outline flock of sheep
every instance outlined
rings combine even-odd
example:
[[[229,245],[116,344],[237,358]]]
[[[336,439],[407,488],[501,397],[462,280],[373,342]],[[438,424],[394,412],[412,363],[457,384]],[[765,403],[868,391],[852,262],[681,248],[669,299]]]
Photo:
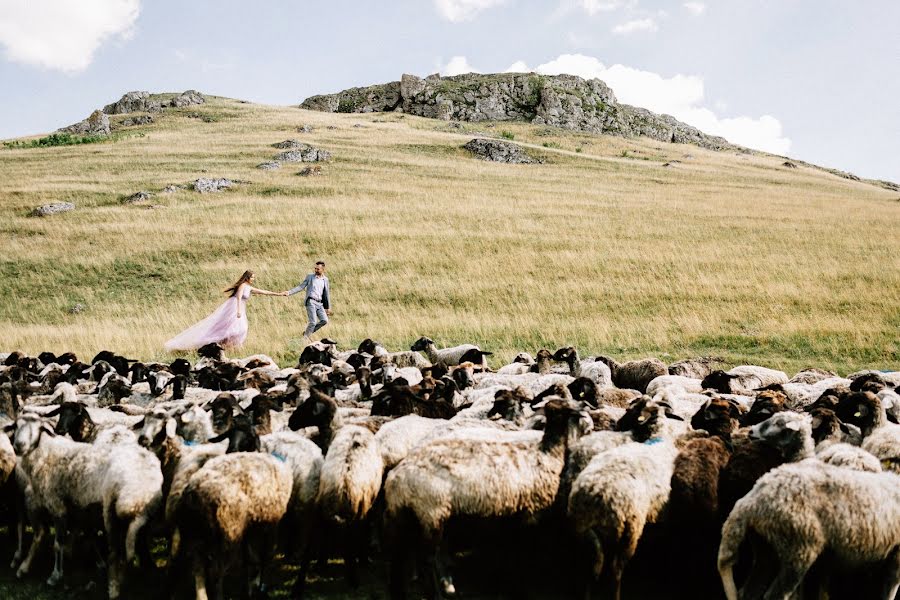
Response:
[[[86,364],[72,354],[0,354],[0,496],[16,547],[13,563],[17,577],[42,577],[35,556],[52,539],[53,559],[48,585],[62,582],[74,546],[95,546],[105,562],[109,598],[126,597],[135,572],[159,569],[150,553],[156,540],[166,539],[165,594],[224,597],[226,573],[240,563],[242,596],[265,595],[265,569],[277,552],[299,566],[291,597],[302,597],[310,564],[337,553],[344,561],[348,586],[355,586],[372,553],[384,555],[390,567],[384,581],[392,598],[405,598],[412,578],[433,598],[457,595],[451,566],[461,538],[477,553],[487,532],[504,526],[505,550],[483,560],[517,559],[527,537],[540,537],[544,553],[562,557],[573,578],[572,592],[587,597],[593,589],[620,598],[623,575],[640,544],[663,544],[670,562],[685,569],[670,589],[691,597],[791,598],[805,590],[894,600],[900,580],[900,372],[861,371],[844,377],[815,368],[793,375],[758,366],[739,366],[726,371],[718,359],[700,358],[667,365],[654,358],[620,363],[607,357],[581,358],[574,347],[521,355],[495,372],[487,367],[486,352],[471,344],[442,349],[423,337],[407,351],[391,352],[370,339],[345,352],[327,339],[305,347],[295,368],[281,368],[265,355],[229,360],[217,344],[200,348],[198,362],[140,363],[104,350]]]

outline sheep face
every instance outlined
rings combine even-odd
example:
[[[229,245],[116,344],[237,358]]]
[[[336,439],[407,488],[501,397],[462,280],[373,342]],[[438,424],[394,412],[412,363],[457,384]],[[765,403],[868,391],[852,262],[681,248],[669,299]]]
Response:
[[[576,352],[574,347],[569,346],[558,349],[558,350],[550,356],[553,360],[563,362],[567,362],[573,358]],[[539,359],[543,350],[539,351],[538,355]]]
[[[731,384],[732,380],[738,377],[735,375],[731,375],[721,370],[715,370],[704,378],[701,383],[702,389],[713,389],[721,393],[725,393],[729,394],[733,392]]]
[[[49,421],[46,420],[37,415],[23,415],[13,424],[7,426],[6,431],[15,430],[11,441],[17,455],[24,458],[38,446],[43,435],[55,436],[55,434]]]
[[[58,415],[58,420],[54,430],[57,435],[70,435],[74,441],[85,441],[90,434],[93,422],[84,404],[76,402],[64,402],[59,408],[45,415],[49,417]]]
[[[720,398],[713,398],[697,411],[691,421],[691,426],[695,429],[704,429],[711,435],[723,437],[729,437],[736,427],[741,414],[740,409],[737,405]]]
[[[768,390],[758,393],[756,399],[747,414],[741,418],[741,426],[747,426],[755,425],[767,419],[776,413],[786,410],[787,397],[780,391]]]
[[[147,380],[150,385],[150,390],[153,397],[162,395],[174,376],[172,373],[164,370],[157,371],[147,375]]]
[[[211,359],[216,361],[220,361],[224,359],[224,349],[219,343],[211,343],[200,347],[197,351],[198,356]]]
[[[812,435],[814,440],[817,444],[828,439],[840,440],[840,432],[843,431],[849,433],[847,426],[842,423],[833,410],[822,408],[817,408],[810,411],[811,419]]]
[[[584,377],[579,377],[569,384],[568,388],[574,400],[587,403],[595,408],[599,407],[599,391],[596,384],[592,379]]]
[[[752,427],[749,431],[749,438],[764,443],[778,450],[786,457],[792,456],[799,457],[810,455],[812,451],[812,436],[811,421],[808,416],[789,412],[780,412]]]
[[[475,386],[474,375],[474,369],[475,365],[471,362],[463,362],[453,369],[451,373],[452,378],[459,390],[463,390]]]
[[[175,433],[176,422],[165,410],[157,409],[146,415],[143,420],[136,423],[133,427],[134,431],[139,431],[138,438],[138,443],[142,446],[148,448],[156,447],[161,444],[165,437],[166,431],[171,428],[173,437]]]
[[[415,351],[426,351],[428,347],[434,345],[434,341],[429,338],[425,337],[421,337],[411,346],[410,350]]]
[[[865,392],[867,391],[876,394],[888,386],[882,377],[876,373],[870,373],[858,377],[851,382],[849,387],[852,392]]]
[[[864,432],[869,431],[879,424],[882,408],[880,399],[871,392],[854,392],[841,399],[835,411],[840,420],[857,426]]]
[[[357,351],[358,353],[363,354],[375,355],[376,353],[377,342],[376,342],[370,338],[367,338],[358,345]]]
[[[522,403],[530,400],[526,392],[521,387],[514,390],[498,390],[495,394],[495,399],[494,404],[486,416],[490,419],[494,417],[510,421],[515,421],[523,417]]]

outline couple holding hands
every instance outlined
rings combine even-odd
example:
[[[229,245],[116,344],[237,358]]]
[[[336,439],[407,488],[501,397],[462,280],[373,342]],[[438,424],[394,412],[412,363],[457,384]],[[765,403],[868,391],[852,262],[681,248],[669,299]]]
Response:
[[[281,292],[273,292],[253,287],[255,275],[252,271],[245,271],[233,285],[224,291],[230,297],[210,315],[166,342],[164,346],[167,351],[187,351],[194,350],[210,343],[218,343],[227,348],[241,347],[247,336],[248,326],[246,315],[246,303],[251,295],[289,296],[305,290],[305,303],[308,319],[308,324],[304,333],[305,342],[309,343],[311,335],[326,325],[332,312],[330,308],[330,288],[323,260],[315,263],[314,272],[307,275],[299,285],[290,290]]]

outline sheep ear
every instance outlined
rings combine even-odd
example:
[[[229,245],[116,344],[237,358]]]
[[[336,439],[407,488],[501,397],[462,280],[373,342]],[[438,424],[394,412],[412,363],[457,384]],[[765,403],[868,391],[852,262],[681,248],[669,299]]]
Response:
[[[17,428],[17,422],[13,421],[15,422],[10,423],[3,427],[3,431],[6,433],[10,433],[13,431]]]
[[[795,431],[799,431],[800,427],[800,423],[796,421],[791,421],[787,423],[786,422],[785,427],[788,429]]]
[[[131,429],[137,431],[143,429],[143,428],[145,424],[145,418],[142,418],[141,420],[132,425]]]
[[[177,429],[177,424],[174,419],[170,418],[166,420],[165,431],[166,436],[173,439],[176,435]]]
[[[46,424],[45,424],[41,426],[41,428],[42,432],[47,434],[51,436],[55,436],[57,435],[53,428]]]
[[[60,412],[62,407],[60,406],[47,413],[43,416],[46,418],[50,418],[53,417],[58,416]]]
[[[843,422],[839,422],[839,427],[842,432],[848,435],[851,435],[851,431],[849,427],[845,424]]]
[[[887,413],[886,418],[887,416],[887,420],[891,422],[896,424],[900,424],[900,422],[898,422],[898,418],[893,414],[891,413]]]

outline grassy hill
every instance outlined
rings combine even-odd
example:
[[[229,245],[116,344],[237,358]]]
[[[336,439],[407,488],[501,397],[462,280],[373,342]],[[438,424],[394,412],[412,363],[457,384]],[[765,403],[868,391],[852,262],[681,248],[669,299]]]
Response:
[[[152,125],[121,129],[110,142],[44,148],[0,147],[0,277],[0,351],[71,350],[88,358],[104,347],[141,359],[164,358],[162,342],[214,309],[225,297],[220,293],[246,269],[256,270],[258,286],[278,291],[296,285],[318,257],[327,261],[336,310],[327,334],[346,348],[372,336],[390,347],[405,348],[422,334],[443,345],[472,341],[496,352],[496,364],[520,351],[575,343],[584,354],[605,353],[621,358],[655,355],[667,360],[703,353],[795,371],[813,365],[845,372],[864,367],[895,368],[900,360],[900,205],[896,193],[806,167],[785,168],[781,157],[715,152],[692,146],[582,134],[515,123],[467,123],[456,129],[443,122],[395,114],[328,114],[210,97],[205,105],[165,111]],[[249,306],[250,334],[241,354],[264,352],[287,364],[295,361],[306,320],[301,298],[254,297]],[[478,131],[529,145],[543,165],[504,165],[478,161],[460,147]],[[296,137],[333,153],[319,176],[299,177],[300,163],[265,172],[254,167],[279,152],[270,144]],[[218,195],[184,190],[129,206],[120,200],[139,190],[158,192],[168,184],[186,184],[204,175],[250,181]],[[33,206],[71,200],[78,210],[45,218],[27,217]],[[300,124],[312,125],[314,132],[297,133]]]

